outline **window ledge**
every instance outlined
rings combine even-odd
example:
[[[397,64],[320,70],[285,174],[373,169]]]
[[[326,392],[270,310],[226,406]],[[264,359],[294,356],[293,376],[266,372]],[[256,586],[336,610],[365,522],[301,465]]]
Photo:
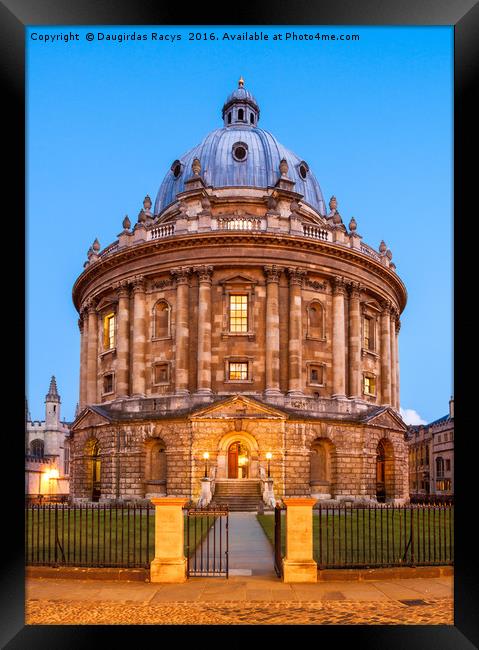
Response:
[[[248,383],[249,384],[253,384],[254,382],[255,381],[251,379],[245,380],[233,380],[227,379],[222,383],[229,384],[244,384]]]
[[[317,337],[307,334],[305,338],[308,340],[323,342],[327,342],[327,338],[325,337]]]
[[[221,334],[222,338],[235,337],[248,337],[250,341],[251,340],[255,340],[256,336],[254,332],[235,332],[223,331]]]
[[[109,395],[114,395],[115,393],[115,391],[112,391],[108,392],[102,392],[102,397],[111,396]]]
[[[171,340],[172,338],[172,336],[170,334],[169,336],[161,337],[152,337],[151,340],[152,342],[157,341]]]
[[[317,388],[325,388],[326,386],[326,384],[324,383],[320,384],[307,382],[307,384],[305,385]]]
[[[101,358],[106,356],[109,354],[117,353],[116,352],[116,347],[114,347],[102,352],[99,356],[101,357]]]
[[[376,352],[372,350],[370,350],[366,348],[362,348],[362,356],[363,356],[369,355],[375,358],[379,358],[379,354]]]

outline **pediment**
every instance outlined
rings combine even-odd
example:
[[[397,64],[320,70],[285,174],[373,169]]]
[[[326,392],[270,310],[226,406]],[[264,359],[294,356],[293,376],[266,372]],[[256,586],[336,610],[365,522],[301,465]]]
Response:
[[[112,421],[105,415],[103,415],[90,407],[86,407],[78,416],[73,423],[71,427],[71,431],[79,430],[91,427],[101,425],[108,424]]]
[[[263,404],[253,399],[239,395],[227,399],[219,403],[209,405],[194,412],[191,417],[193,419],[228,418],[248,418],[287,419],[287,415],[278,409],[271,406]]]
[[[238,274],[233,276],[228,277],[219,281],[219,284],[225,285],[257,284],[257,281],[249,277],[242,275]]]
[[[369,424],[397,430],[407,431],[407,427],[401,417],[395,413],[392,409],[386,408],[386,409],[374,415],[365,418],[365,421]]]

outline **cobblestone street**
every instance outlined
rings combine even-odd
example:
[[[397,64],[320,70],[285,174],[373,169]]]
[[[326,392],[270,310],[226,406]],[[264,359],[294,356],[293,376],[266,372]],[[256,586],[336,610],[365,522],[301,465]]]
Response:
[[[439,599],[412,606],[397,602],[376,603],[359,601],[299,602],[235,602],[201,603],[181,602],[152,605],[139,604],[128,602],[105,602],[94,604],[88,602],[28,601],[26,611],[26,624],[41,624],[90,625],[94,624],[197,625],[228,624],[238,625],[253,624],[285,625],[302,624],[342,625],[347,624],[384,624],[453,625],[453,603],[451,599]]]
[[[195,578],[181,585],[163,585],[139,582],[87,580],[45,579],[39,578],[27,580],[26,623],[36,625],[144,624],[149,625],[284,624],[372,624],[453,625],[453,577],[364,581],[327,581],[314,584],[285,584],[273,577],[265,576],[236,577],[228,579]]]

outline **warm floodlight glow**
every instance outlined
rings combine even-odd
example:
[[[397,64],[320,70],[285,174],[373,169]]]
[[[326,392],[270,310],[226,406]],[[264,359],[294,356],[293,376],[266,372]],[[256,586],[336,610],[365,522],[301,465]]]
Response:
[[[272,458],[272,454],[271,452],[267,452],[266,454],[266,458],[267,460],[271,460]]]
[[[208,458],[209,460],[209,454],[208,452],[204,452],[203,455],[203,459],[207,460]]]
[[[46,476],[49,480],[54,479],[58,479],[59,477],[59,473],[57,469],[52,469],[46,472]]]

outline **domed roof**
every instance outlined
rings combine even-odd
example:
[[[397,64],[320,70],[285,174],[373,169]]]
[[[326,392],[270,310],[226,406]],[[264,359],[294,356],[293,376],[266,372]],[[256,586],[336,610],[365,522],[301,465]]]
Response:
[[[326,214],[325,203],[319,183],[305,161],[278,142],[270,132],[257,127],[259,116],[259,107],[253,95],[244,89],[241,78],[238,87],[227,99],[223,108],[223,115],[225,126],[209,133],[202,142],[173,162],[160,187],[155,202],[154,213],[159,214],[168,206],[176,200],[176,195],[185,190],[185,181],[193,176],[191,166],[195,158],[199,159],[201,166],[201,175],[206,185],[216,188],[235,187],[265,188],[275,186],[280,177],[280,163],[284,158],[288,165],[287,177],[295,183],[293,190],[303,196],[303,202],[307,203],[321,214]]]

